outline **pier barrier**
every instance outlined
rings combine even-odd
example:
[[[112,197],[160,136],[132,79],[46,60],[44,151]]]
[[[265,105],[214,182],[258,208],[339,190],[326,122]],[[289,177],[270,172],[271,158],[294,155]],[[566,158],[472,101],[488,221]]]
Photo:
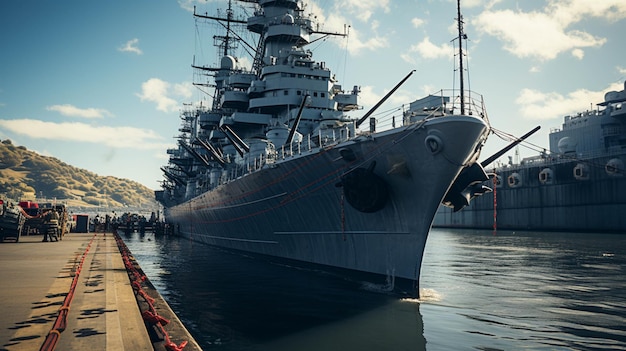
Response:
[[[201,350],[195,341],[191,337],[182,324],[172,312],[168,319],[160,313],[155,304],[156,298],[149,295],[153,294],[160,297],[132,255],[130,251],[120,236],[115,232],[115,239],[131,281],[131,285],[137,297],[137,301],[144,321],[152,339],[155,350],[163,349],[169,351],[186,351]],[[173,341],[170,334],[174,330],[169,330],[165,327],[169,325],[172,318],[176,319],[177,329],[179,336],[187,336],[189,340],[184,340],[178,344]]]

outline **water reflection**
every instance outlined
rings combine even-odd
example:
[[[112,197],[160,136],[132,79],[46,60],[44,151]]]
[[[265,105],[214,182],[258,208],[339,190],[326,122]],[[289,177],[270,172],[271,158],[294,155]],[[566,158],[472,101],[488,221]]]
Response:
[[[364,288],[363,282],[351,281],[322,272],[277,265],[255,257],[246,257],[177,238],[160,238],[148,233],[143,237],[136,233],[125,238],[127,244],[151,280],[206,350],[450,350],[479,349],[611,350],[626,349],[626,235],[540,233],[473,231],[435,229],[430,233],[422,270],[422,301],[408,301]]]
[[[443,293],[442,304],[448,307],[448,311],[466,317],[461,323],[467,334],[458,336],[479,348],[485,346],[507,349],[516,341],[528,348],[599,349],[613,349],[626,344],[626,291],[626,237],[618,235],[554,233],[500,232],[495,235],[488,232],[438,229],[432,232],[428,242],[421,286],[432,286]],[[426,336],[430,341],[428,330],[429,319],[425,316]]]
[[[262,345],[257,349],[264,350],[343,350],[426,350],[426,341],[423,334],[423,321],[419,309],[419,303],[397,300],[393,300],[380,307],[366,311],[358,315],[289,335]]]
[[[150,234],[144,236],[134,233],[123,237],[131,251],[155,286],[176,312],[204,349],[219,350],[346,350],[350,349],[369,350],[393,349],[425,350],[425,343],[420,305],[414,301],[402,301],[385,293],[365,289],[363,282],[347,280],[321,271],[307,270],[273,263],[258,257],[245,256],[177,238],[156,237]]]

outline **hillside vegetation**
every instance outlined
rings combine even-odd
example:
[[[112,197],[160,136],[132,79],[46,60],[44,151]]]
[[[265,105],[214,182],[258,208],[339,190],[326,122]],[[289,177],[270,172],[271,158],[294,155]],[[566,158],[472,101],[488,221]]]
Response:
[[[0,144],[0,198],[7,198],[15,200],[29,200],[39,202],[44,198],[62,200],[73,206],[111,206],[115,207],[132,206],[155,206],[154,195],[152,190],[135,181],[109,176],[100,176],[92,172],[69,165],[53,157],[43,156],[29,150],[22,146],[14,146],[10,140],[2,140]]]

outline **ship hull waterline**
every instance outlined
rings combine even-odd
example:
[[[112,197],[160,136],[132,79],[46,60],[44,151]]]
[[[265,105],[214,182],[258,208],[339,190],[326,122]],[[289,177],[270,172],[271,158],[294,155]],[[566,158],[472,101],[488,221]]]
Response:
[[[262,169],[217,187],[181,204],[164,208],[166,219],[177,234],[192,240],[215,246],[289,260],[307,265],[316,265],[337,268],[342,271],[377,277],[381,283],[402,294],[419,297],[419,278],[423,253],[430,227],[437,208],[453,181],[465,165],[476,158],[480,143],[487,130],[486,122],[475,117],[458,115],[431,119],[420,123],[350,140],[328,148],[321,148],[305,152],[288,160],[278,160]],[[383,209],[371,213],[359,211],[347,202],[340,184],[342,177],[358,168],[370,170],[384,181],[389,196]],[[369,201],[368,195],[364,195],[364,201]]]
[[[511,230],[561,232],[608,233],[626,233],[626,199],[621,195],[626,193],[626,178],[622,176],[612,176],[607,174],[604,166],[612,159],[626,155],[617,153],[608,156],[586,159],[579,159],[563,162],[545,163],[538,167],[514,168],[494,171],[504,180],[516,173],[522,181],[522,186],[512,187],[504,181],[496,189],[494,202],[494,192],[485,194],[473,200],[469,206],[458,212],[442,206],[435,215],[433,226],[451,228]],[[545,169],[551,169],[556,177],[552,183],[542,184],[539,180],[539,173]],[[582,164],[588,165],[588,175],[583,179],[575,179],[575,168]]]

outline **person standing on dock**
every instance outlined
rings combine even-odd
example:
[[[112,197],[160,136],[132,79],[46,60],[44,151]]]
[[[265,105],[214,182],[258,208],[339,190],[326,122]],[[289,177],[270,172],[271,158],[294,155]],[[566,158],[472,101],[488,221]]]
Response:
[[[112,217],[108,214],[106,214],[105,219],[105,224],[103,232],[107,233],[105,232],[109,230],[110,230],[111,218]]]
[[[97,233],[98,229],[99,224],[100,226],[99,214],[97,214],[94,219],[94,233]]]
[[[44,232],[43,242],[53,241],[58,241],[58,227],[59,217],[57,211],[52,209],[45,213],[44,220]]]

